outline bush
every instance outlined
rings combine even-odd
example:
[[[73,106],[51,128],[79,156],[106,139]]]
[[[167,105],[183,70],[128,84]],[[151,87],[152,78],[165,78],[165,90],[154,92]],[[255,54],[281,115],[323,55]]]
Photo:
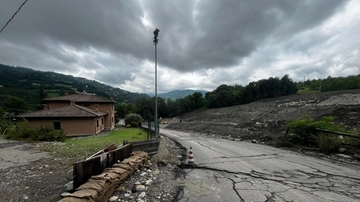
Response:
[[[343,140],[338,137],[333,135],[324,134],[320,134],[317,139],[317,141],[320,151],[326,154],[330,154],[331,153],[336,152],[341,145],[342,141]]]
[[[141,115],[132,113],[131,114],[127,114],[125,117],[124,121],[126,126],[129,124],[133,127],[140,127],[142,126],[142,122],[143,118],[142,119]]]
[[[40,126],[39,128],[35,128],[36,134],[30,138],[33,140],[42,141],[61,141],[61,142],[65,140],[65,135],[66,135],[63,130],[56,130],[52,128],[49,126]]]
[[[6,134],[5,138],[10,139],[20,140],[37,141],[64,141],[65,139],[66,134],[61,130],[56,130],[52,128],[49,126],[42,126],[34,128],[35,127],[30,127],[27,121],[22,121],[17,124],[15,128],[11,130]]]
[[[138,127],[138,122],[134,121],[131,121],[131,126],[134,127]]]
[[[303,116],[295,121],[288,124],[288,126],[292,135],[290,138],[291,141],[297,144],[305,145],[308,146],[314,143],[315,141],[314,135],[315,131],[315,127],[313,121],[313,119],[307,116]]]
[[[13,126],[14,124],[11,122],[5,119],[1,119],[0,117],[0,135],[2,135],[2,134],[7,132],[9,128]]]
[[[333,123],[333,116],[325,116],[319,121],[314,122],[311,118],[307,116],[303,116],[297,120],[288,124],[289,129],[292,134],[291,141],[297,144],[308,146],[318,146],[320,150],[325,153],[330,153],[337,150],[340,147],[342,140],[335,136],[331,134],[325,134],[317,132],[317,128],[331,131],[346,132],[344,124],[340,123]]]

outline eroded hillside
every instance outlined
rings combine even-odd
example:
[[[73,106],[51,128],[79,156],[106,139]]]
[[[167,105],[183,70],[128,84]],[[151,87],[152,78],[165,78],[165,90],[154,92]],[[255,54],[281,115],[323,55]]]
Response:
[[[280,135],[285,133],[286,129],[286,123],[295,120],[303,115],[307,115],[317,120],[324,116],[332,115],[337,122],[342,122],[351,128],[358,127],[353,123],[355,119],[349,119],[355,117],[358,122],[360,119],[360,90],[348,90],[344,91],[338,91],[315,94],[299,95],[295,95],[276,98],[263,100],[248,104],[225,108],[210,109],[193,112],[181,115],[178,119],[173,119],[167,127],[170,129],[189,131],[211,135],[220,135],[243,140],[248,139],[256,139],[262,141],[266,141],[275,138]]]

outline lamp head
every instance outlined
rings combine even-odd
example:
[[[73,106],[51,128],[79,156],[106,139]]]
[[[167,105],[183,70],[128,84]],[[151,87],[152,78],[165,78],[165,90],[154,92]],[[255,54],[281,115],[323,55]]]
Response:
[[[157,27],[154,32],[153,31],[154,36],[158,36],[158,35],[160,31]]]

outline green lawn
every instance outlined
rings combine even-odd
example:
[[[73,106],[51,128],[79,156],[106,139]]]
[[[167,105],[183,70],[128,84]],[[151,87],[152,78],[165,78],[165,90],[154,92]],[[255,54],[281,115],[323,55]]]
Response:
[[[79,138],[66,139],[64,143],[49,143],[42,146],[41,149],[50,153],[57,158],[65,158],[69,163],[73,163],[81,160],[90,156],[100,150],[104,148],[113,144],[117,146],[122,145],[125,140],[132,142],[133,141],[144,140],[147,138],[147,134],[146,130],[142,129],[134,128],[124,128],[112,132],[108,135],[104,136]]]
[[[47,92],[47,96],[50,98],[59,97],[60,95],[60,93],[56,92]]]

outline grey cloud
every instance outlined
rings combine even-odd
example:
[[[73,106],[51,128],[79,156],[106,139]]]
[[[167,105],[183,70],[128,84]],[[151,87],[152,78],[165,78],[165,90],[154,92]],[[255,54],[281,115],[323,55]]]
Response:
[[[186,33],[179,32],[170,36],[180,36],[168,44],[159,44],[160,50],[165,55],[161,62],[168,66],[175,68],[179,71],[191,71],[195,69],[223,67],[224,68],[236,65],[241,62],[242,58],[250,55],[260,45],[268,38],[282,38],[298,32],[306,30],[322,22],[334,13],[337,7],[342,5],[345,1],[327,1],[323,0],[309,5],[304,4],[303,1],[202,1],[194,8],[198,11],[198,15],[192,15],[192,13],[188,13],[184,20],[189,27],[185,27]],[[181,46],[182,38],[186,38],[187,36],[191,36],[187,46]],[[164,27],[171,30],[178,25],[176,19],[170,18],[173,22],[170,27]],[[159,19],[160,23],[170,19]],[[189,20],[189,16],[194,17]],[[168,38],[165,34],[163,38]],[[277,17],[281,14],[281,18]],[[174,50],[174,46],[178,48]]]
[[[283,1],[279,0],[265,1],[201,1],[197,4],[193,1],[143,1],[143,7],[134,1],[86,1],[50,1],[41,0],[34,2],[29,2],[9,28],[16,31],[9,31],[6,38],[11,41],[31,46],[37,46],[40,50],[43,45],[39,37],[47,38],[52,41],[57,41],[81,50],[91,47],[102,48],[126,54],[130,54],[137,58],[153,60],[151,42],[152,30],[147,30],[142,24],[140,18],[144,16],[144,9],[155,26],[160,27],[159,58],[159,63],[181,71],[190,71],[197,69],[222,67],[224,68],[238,64],[242,58],[252,53],[256,48],[260,44],[273,33],[284,35],[310,28],[321,22],[333,13],[344,1],[331,0],[311,2],[307,1],[311,5],[307,5],[302,1]],[[7,16],[18,5],[19,1],[12,1],[10,5],[2,6],[1,12],[6,11]]]
[[[133,1],[63,0],[52,1],[44,0],[37,0],[28,2],[0,36],[0,63],[25,66],[37,69],[64,72],[74,74],[80,72],[79,68],[95,71],[94,78],[100,81],[116,85],[124,85],[128,82],[134,82],[152,79],[153,75],[139,74],[141,65],[146,61],[154,62],[153,31],[157,26],[160,30],[158,49],[158,68],[169,68],[181,72],[199,72],[211,69],[217,72],[209,84],[218,85],[225,81],[246,84],[253,75],[253,71],[262,68],[268,68],[281,52],[308,52],[315,46],[327,47],[323,45],[330,37],[315,31],[305,36],[300,34],[318,26],[343,8],[348,1],[329,0],[305,1],[269,0],[226,0],[222,1],[188,0],[175,1],[161,0],[148,1],[144,0]],[[0,0],[0,26],[4,24],[23,1],[19,0]],[[287,67],[286,73],[293,71],[295,75],[316,73],[326,74],[326,66],[332,66],[329,60],[320,67],[305,65]],[[151,27],[144,26],[141,20],[145,15],[151,23]],[[135,89],[149,88],[149,84],[137,83]],[[346,64],[356,64],[357,55],[353,57]],[[326,53],[330,58],[336,53]],[[85,54],[81,58],[76,53]]]

